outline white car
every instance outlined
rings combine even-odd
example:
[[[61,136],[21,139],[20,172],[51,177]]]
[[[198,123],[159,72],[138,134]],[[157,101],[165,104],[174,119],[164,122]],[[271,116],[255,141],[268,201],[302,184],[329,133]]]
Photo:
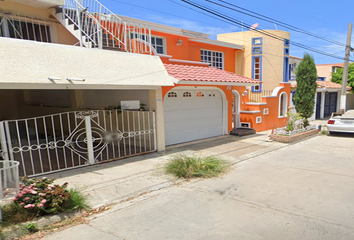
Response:
[[[338,132],[343,132],[354,133],[354,110],[349,110],[340,116],[331,117],[328,121],[327,124],[327,128],[329,132],[329,133]]]

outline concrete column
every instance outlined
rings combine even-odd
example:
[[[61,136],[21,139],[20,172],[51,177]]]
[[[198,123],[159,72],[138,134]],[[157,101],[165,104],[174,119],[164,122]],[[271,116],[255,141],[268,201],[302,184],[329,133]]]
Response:
[[[165,136],[164,119],[163,100],[161,88],[157,90],[149,90],[149,104],[150,110],[155,111],[156,121],[156,129],[157,151],[164,151],[165,149]]]
[[[71,98],[71,105],[73,109],[75,109],[82,108],[84,105],[83,94],[82,90],[73,90],[70,92]]]
[[[324,113],[325,99],[325,92],[321,92],[322,96],[321,94],[321,107],[320,118],[323,119],[324,117]]]

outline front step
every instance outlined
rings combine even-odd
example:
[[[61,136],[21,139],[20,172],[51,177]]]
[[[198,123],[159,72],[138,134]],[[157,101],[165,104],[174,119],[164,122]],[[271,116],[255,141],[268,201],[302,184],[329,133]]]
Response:
[[[256,133],[255,129],[251,128],[239,127],[241,128],[234,128],[234,129],[230,131],[230,135],[243,136],[249,135],[256,134]]]

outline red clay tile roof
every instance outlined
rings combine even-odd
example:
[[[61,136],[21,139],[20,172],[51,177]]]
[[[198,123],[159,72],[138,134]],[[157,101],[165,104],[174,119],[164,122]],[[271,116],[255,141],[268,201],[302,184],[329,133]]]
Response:
[[[289,55],[290,59],[291,58],[302,60],[302,58],[297,57]]]
[[[192,66],[188,65],[170,64],[164,64],[165,67],[170,76],[174,77],[180,81],[194,81],[207,82],[222,83],[220,82],[229,83],[246,83],[259,84],[260,81],[249,78],[229,72],[215,68],[211,67]]]
[[[343,67],[344,65],[344,63],[334,63],[330,64],[316,64],[316,66],[328,66],[339,67]]]
[[[328,81],[316,81],[318,89],[319,88],[336,89],[341,89],[342,85],[340,84]],[[297,86],[297,84],[295,83],[291,85],[293,86],[291,87],[296,88]],[[347,86],[347,89],[349,90],[352,88]]]

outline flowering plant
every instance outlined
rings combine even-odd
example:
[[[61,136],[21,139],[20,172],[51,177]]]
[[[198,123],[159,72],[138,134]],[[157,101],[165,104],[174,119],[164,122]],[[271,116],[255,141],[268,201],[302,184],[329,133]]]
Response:
[[[23,182],[20,186],[19,192],[14,199],[14,203],[22,207],[28,211],[37,215],[43,215],[51,213],[56,213],[64,211],[69,205],[68,201],[70,197],[70,193],[66,190],[68,183],[65,183],[62,185],[53,184],[55,179],[49,179],[45,178],[39,179],[34,178],[32,179],[23,178],[22,181]]]

